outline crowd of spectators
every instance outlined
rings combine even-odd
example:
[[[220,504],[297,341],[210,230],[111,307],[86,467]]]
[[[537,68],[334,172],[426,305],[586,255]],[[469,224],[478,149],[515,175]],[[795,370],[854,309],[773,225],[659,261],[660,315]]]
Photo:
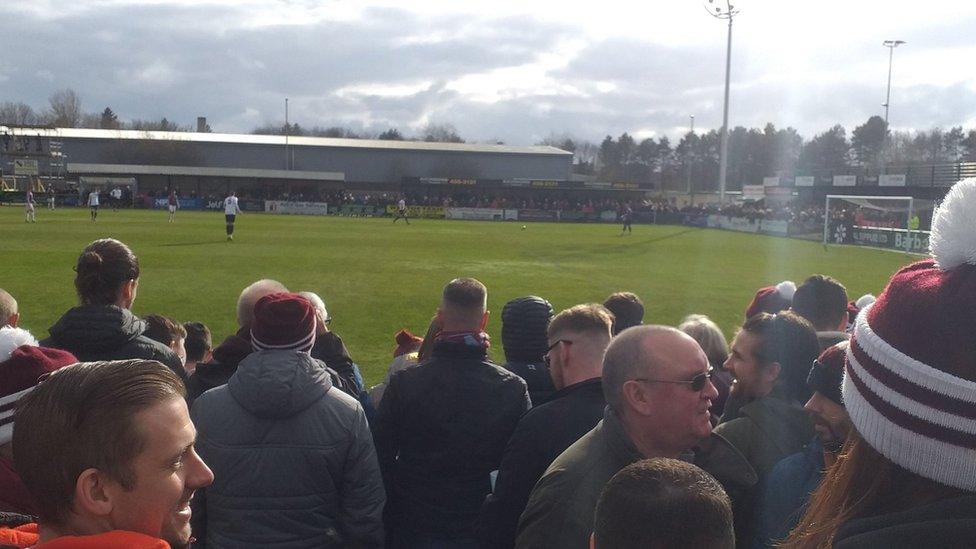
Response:
[[[138,258],[123,242],[107,238],[90,243],[77,259],[74,285],[79,304],[65,312],[41,342],[18,326],[22,314],[13,295],[0,289],[0,547],[214,547],[573,548],[704,547],[963,547],[976,536],[976,342],[976,262],[968,217],[976,210],[976,178],[956,184],[934,217],[932,256],[898,270],[880,294],[851,301],[840,280],[815,273],[797,285],[786,281],[742,297],[743,321],[730,342],[706,315],[689,315],[678,328],[645,322],[644,300],[631,292],[615,292],[602,303],[582,303],[558,312],[541,296],[524,296],[507,303],[501,316],[505,364],[496,364],[488,357],[488,288],[473,277],[447,281],[426,335],[398,332],[391,370],[381,386],[368,389],[343,340],[330,329],[331,316],[320,296],[265,279],[244,287],[233,312],[239,329],[214,348],[206,325],[153,315],[140,319],[131,312],[141,273]]]

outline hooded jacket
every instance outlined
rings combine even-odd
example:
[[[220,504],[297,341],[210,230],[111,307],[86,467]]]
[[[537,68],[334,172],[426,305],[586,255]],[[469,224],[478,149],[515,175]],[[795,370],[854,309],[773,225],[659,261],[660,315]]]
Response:
[[[181,361],[177,355],[166,346],[143,335],[146,327],[145,322],[138,318],[127,309],[114,305],[85,305],[70,309],[49,329],[50,337],[41,342],[42,346],[57,348],[71,352],[81,361],[137,359],[157,360],[167,366],[185,382],[187,377]]]
[[[187,400],[191,403],[207,390],[224,385],[237,370],[240,363],[253,352],[249,328],[239,328],[237,333],[228,336],[212,353],[213,358],[212,362],[199,364],[193,374],[187,379]],[[326,363],[329,368],[333,384],[348,394],[358,398],[362,383],[358,383],[356,379],[357,369],[350,357],[341,339],[331,332],[317,336],[316,343],[311,352],[312,356]],[[330,368],[334,361],[341,370]]]
[[[509,301],[502,310],[502,339],[506,360],[505,368],[526,380],[532,404],[537,406],[547,401],[555,391],[548,369],[543,360],[548,344],[546,329],[553,314],[553,309],[550,303],[544,299],[536,296],[526,296]]]
[[[198,540],[196,547],[247,548],[251,547],[306,548],[357,546],[381,547],[383,543],[382,514],[385,496],[377,459],[363,409],[355,399],[335,388],[325,364],[300,351],[257,351],[245,358],[226,385],[206,392],[196,400],[190,413],[198,431],[197,451],[214,472],[215,480],[211,486],[198,492],[193,501],[193,531]]]

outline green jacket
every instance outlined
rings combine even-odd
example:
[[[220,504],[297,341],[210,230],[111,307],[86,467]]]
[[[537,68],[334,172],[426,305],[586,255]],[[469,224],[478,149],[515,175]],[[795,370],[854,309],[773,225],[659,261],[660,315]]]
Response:
[[[607,406],[603,419],[591,430],[559,456],[550,466],[535,487],[519,523],[516,544],[516,549],[588,549],[596,505],[606,483],[621,469],[646,457],[640,454],[627,435],[618,417]],[[739,452],[721,437],[714,434],[704,440],[693,456],[691,452],[682,457],[694,462],[710,473],[729,490],[748,490],[756,483],[756,476]]]
[[[804,409],[802,404],[785,396],[779,387],[768,395],[740,406],[730,400],[720,424],[715,428],[715,432],[725,438],[743,454],[760,478],[782,459],[801,450],[815,435],[813,425]]]

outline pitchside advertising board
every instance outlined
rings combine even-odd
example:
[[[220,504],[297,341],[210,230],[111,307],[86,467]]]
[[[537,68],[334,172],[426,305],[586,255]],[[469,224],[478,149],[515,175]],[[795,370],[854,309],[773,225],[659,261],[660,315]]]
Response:
[[[437,218],[441,219],[445,218],[445,208],[441,207],[423,206],[407,206],[407,213],[408,217],[419,218]],[[386,208],[386,214],[395,215],[398,211],[396,205],[388,205]]]
[[[328,207],[327,203],[315,202],[291,201],[282,201],[266,200],[264,203],[265,211],[270,213],[304,215],[328,215]]]
[[[905,174],[887,174],[883,175],[880,175],[878,181],[879,186],[906,186],[906,181],[907,179]]]
[[[446,218],[451,219],[482,220],[518,220],[518,210],[509,210],[489,208],[446,208]]]
[[[929,248],[929,233],[925,231],[909,231],[902,229],[875,228],[854,226],[852,239],[858,245],[907,251],[913,253],[927,254]]]
[[[199,210],[204,208],[204,200],[197,198],[178,198],[179,208],[189,210]],[[157,209],[164,209],[168,208],[168,198],[156,198],[154,201],[154,207]],[[223,206],[222,201],[221,203],[221,209]]]

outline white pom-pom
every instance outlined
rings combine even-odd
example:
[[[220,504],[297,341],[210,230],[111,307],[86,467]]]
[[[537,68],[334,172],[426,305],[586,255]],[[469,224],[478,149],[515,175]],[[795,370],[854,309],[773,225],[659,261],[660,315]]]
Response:
[[[976,265],[976,178],[969,178],[958,182],[950,189],[942,203],[938,206],[934,213],[930,238],[930,251],[938,267],[944,271],[965,264]]]
[[[872,294],[866,294],[857,299],[855,303],[858,309],[859,310],[863,309],[867,306],[875,302],[877,298]]]
[[[776,290],[779,295],[788,300],[792,301],[794,295],[797,287],[795,283],[789,280],[778,283],[776,286]]]
[[[0,362],[6,361],[16,348],[25,345],[38,346],[37,340],[27,330],[6,326],[0,329]]]

